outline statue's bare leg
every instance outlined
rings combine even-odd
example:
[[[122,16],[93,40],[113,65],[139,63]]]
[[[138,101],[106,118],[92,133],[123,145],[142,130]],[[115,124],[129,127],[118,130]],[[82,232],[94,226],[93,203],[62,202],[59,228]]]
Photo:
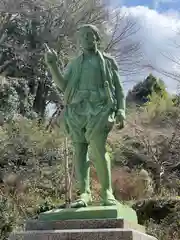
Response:
[[[76,176],[79,184],[80,190],[80,195],[79,199],[72,203],[71,206],[73,208],[86,207],[91,201],[90,182],[90,162],[88,156],[88,144],[86,143],[74,143],[75,157],[74,161],[76,173]]]
[[[93,155],[93,159],[94,163],[101,186],[101,190],[102,204],[106,206],[116,205],[116,203],[117,203],[113,194],[112,188],[111,177],[111,167],[110,158],[107,152],[106,151],[106,144],[107,134],[102,132],[103,133],[95,134],[93,138],[90,142],[90,146],[92,150]]]

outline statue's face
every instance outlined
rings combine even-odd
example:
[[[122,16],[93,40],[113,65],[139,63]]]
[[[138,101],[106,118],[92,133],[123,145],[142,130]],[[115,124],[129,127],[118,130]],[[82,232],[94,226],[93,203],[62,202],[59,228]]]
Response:
[[[97,40],[96,36],[91,29],[87,27],[86,29],[86,27],[79,30],[79,37],[80,43],[83,48],[84,49],[88,50],[92,50],[96,49],[97,45]]]

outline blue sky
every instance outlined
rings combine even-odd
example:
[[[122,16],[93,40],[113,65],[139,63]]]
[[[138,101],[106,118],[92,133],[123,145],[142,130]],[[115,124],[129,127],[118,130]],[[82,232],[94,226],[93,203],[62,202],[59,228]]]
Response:
[[[173,9],[180,9],[180,1],[178,0],[107,0],[105,1],[109,1],[111,5],[115,6],[119,5],[123,5],[128,7],[137,6],[146,6],[152,9],[157,9],[161,12],[168,10],[172,8]]]
[[[123,1],[119,0],[110,0],[111,4],[112,5],[116,6],[118,5],[133,6],[142,5],[151,7],[153,1],[149,0],[121,0]]]
[[[180,45],[180,0],[104,0],[112,7],[120,7],[122,11],[128,14],[130,18],[134,20],[140,27],[140,31],[138,32],[136,36],[131,36],[131,40],[133,38],[142,42],[143,42],[142,50],[147,60],[162,69],[164,69],[167,71],[175,71],[180,75],[180,46],[177,50],[174,44],[175,40]],[[137,76],[133,76],[133,82],[131,77],[126,76],[124,80],[126,83],[125,88],[127,90],[133,86],[136,81],[142,80],[148,75],[151,70],[142,73],[138,73]],[[179,82],[166,77],[156,72],[152,72],[158,77],[161,77],[165,82],[170,92],[176,92],[179,85]],[[171,57],[175,62],[169,60],[162,55],[162,53]]]
[[[143,5],[153,9],[157,9],[161,11],[165,11],[170,8],[176,8],[176,9],[180,7],[180,2],[179,0],[175,1],[171,0],[124,0],[124,5],[128,6],[132,6]]]

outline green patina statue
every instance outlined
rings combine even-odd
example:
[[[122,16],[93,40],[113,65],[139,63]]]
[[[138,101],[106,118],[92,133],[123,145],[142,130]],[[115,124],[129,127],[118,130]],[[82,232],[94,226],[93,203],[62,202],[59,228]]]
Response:
[[[79,27],[78,31],[80,43],[82,48],[82,53],[68,64],[63,75],[57,67],[57,55],[55,51],[49,49],[45,55],[45,60],[47,65],[58,88],[64,92],[65,109],[63,117],[67,134],[71,137],[75,152],[75,165],[77,177],[80,185],[80,198],[71,204],[71,208],[85,207],[92,202],[90,187],[90,163],[88,157],[88,145],[92,149],[94,163],[101,186],[101,191],[102,205],[107,206],[116,205],[116,201],[112,191],[110,159],[106,151],[106,142],[108,134],[111,130],[115,122],[119,124],[120,128],[123,128],[125,117],[125,98],[123,88],[120,79],[116,62],[112,57],[105,53],[101,53],[97,47],[100,41],[100,37],[99,30],[93,25],[86,24]]]

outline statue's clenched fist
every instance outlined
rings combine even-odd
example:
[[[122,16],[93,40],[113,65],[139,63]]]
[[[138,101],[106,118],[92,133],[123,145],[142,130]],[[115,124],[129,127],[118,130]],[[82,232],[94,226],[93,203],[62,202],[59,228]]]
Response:
[[[57,54],[54,50],[49,48],[47,44],[44,44],[44,47],[45,45],[47,52],[46,50],[45,56],[45,60],[46,64],[52,66],[50,65],[56,64],[57,60]]]
[[[118,129],[123,129],[125,124],[125,115],[124,111],[120,110],[118,112],[117,110],[116,117],[116,122]]]

